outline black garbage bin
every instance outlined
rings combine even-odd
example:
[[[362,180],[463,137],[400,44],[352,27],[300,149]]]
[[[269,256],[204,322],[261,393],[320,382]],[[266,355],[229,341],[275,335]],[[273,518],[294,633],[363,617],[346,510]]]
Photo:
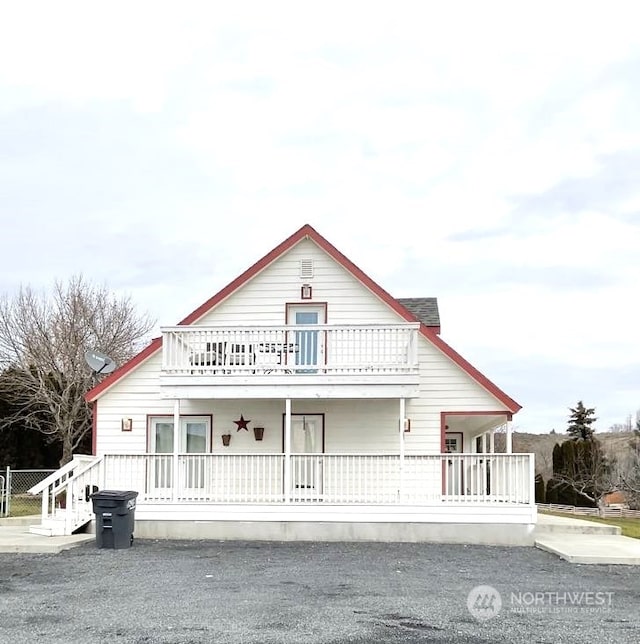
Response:
[[[98,548],[107,548],[122,549],[131,547],[133,540],[137,491],[101,490],[92,494],[93,509],[96,516],[96,544]]]

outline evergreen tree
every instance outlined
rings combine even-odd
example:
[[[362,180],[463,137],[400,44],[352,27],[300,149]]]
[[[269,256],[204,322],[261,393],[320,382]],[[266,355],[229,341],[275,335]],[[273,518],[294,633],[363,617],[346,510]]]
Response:
[[[587,439],[578,438],[564,441],[555,445],[553,451],[553,475],[547,484],[547,502],[573,506],[591,507],[595,506],[602,495],[611,490],[611,465],[606,457],[598,440],[593,436]]]
[[[576,461],[576,457],[577,451],[575,447],[575,441],[568,440],[561,444],[561,458],[562,468],[554,472],[554,474],[572,477],[575,475]]]
[[[535,477],[535,499],[536,503],[545,503],[545,482],[541,474],[537,474]]]
[[[559,482],[556,478],[552,478],[547,482],[546,491],[546,502],[549,504],[559,504],[558,496]]]
[[[593,424],[597,419],[595,416],[595,408],[586,408],[581,400],[579,401],[575,408],[570,408],[569,424],[567,430],[567,432],[573,440],[583,439],[588,440],[592,438],[594,433]]]
[[[563,457],[561,445],[560,443],[555,443],[552,454],[552,467],[554,475],[563,471],[564,469]]]

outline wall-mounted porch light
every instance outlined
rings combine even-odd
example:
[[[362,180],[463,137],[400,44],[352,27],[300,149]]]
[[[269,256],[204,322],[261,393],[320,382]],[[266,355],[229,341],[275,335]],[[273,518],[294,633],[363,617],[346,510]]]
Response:
[[[301,288],[301,299],[305,300],[309,300],[312,299],[312,286],[309,284],[303,284]]]

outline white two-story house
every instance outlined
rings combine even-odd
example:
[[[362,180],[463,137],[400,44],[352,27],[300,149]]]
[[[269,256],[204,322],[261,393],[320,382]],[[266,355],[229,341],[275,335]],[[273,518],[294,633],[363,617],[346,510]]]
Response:
[[[138,537],[347,540],[358,539],[530,544],[536,519],[533,454],[511,454],[511,418],[521,407],[441,339],[437,303],[433,298],[395,299],[310,226],[306,224],[176,325],[161,328],[161,335],[129,362],[105,378],[86,395],[94,410],[93,455],[76,458],[37,489],[43,492],[43,523],[38,529],[52,534],[72,531],[92,518],[88,492],[98,489],[137,490],[136,533]],[[506,431],[506,453],[494,453],[495,431]],[[55,497],[65,490],[66,510],[56,510]]]

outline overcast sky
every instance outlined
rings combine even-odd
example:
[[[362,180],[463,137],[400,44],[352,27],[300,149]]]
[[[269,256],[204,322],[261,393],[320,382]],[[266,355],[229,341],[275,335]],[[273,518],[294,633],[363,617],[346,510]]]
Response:
[[[601,431],[640,408],[640,349],[637,312],[640,263],[640,11],[630,2],[314,2],[235,2],[2,3],[0,15],[0,291],[11,293],[22,283],[43,287],[78,272],[129,295],[160,324],[174,324],[302,225],[308,222],[388,291],[397,297],[438,296],[444,339],[524,407],[513,423],[520,431],[565,431],[568,408],[580,399],[597,409]]]

